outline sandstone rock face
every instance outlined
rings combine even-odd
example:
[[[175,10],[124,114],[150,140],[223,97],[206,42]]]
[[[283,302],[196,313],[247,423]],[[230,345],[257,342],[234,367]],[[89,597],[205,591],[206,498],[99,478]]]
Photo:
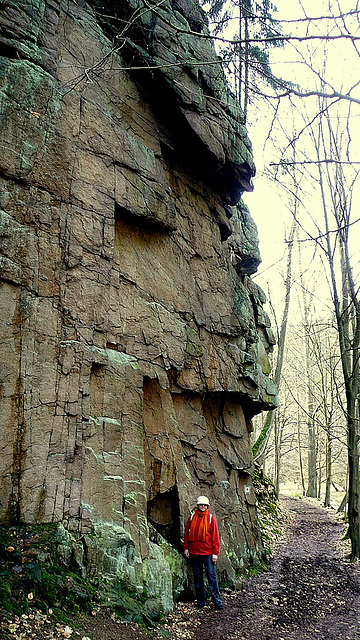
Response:
[[[0,203],[0,327],[1,467],[0,516],[2,524],[57,522],[84,571],[125,577],[171,608],[172,592],[181,593],[186,573],[178,551],[184,523],[199,493],[208,495],[219,523],[223,549],[219,561],[220,574],[232,581],[243,564],[262,555],[262,544],[256,520],[249,435],[252,415],[276,405],[276,391],[270,379],[267,354],[274,341],[264,308],[264,294],[250,279],[260,261],[254,224],[240,197],[250,186],[254,170],[250,143],[209,38],[204,13],[192,0],[166,0],[155,12],[145,8],[140,0],[105,3],[64,0],[4,2],[0,9],[1,188]],[[127,27],[117,20],[118,15],[128,20]]]

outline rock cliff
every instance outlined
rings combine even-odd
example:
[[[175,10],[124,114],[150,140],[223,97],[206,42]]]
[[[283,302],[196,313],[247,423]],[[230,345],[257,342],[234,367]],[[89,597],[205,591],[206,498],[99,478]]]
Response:
[[[88,2],[81,0],[27,0],[0,3],[0,97],[1,101],[0,214],[0,327],[1,467],[0,518],[4,525],[23,523],[58,523],[63,559],[74,558],[83,574],[125,578],[169,608],[186,583],[186,570],[178,551],[184,523],[199,493],[208,495],[219,524],[223,550],[219,560],[220,577],[233,581],[243,565],[261,558],[263,550],[256,518],[252,477],[253,467],[249,437],[252,415],[276,405],[276,391],[269,377],[268,351],[275,343],[264,308],[265,296],[251,278],[260,261],[254,224],[241,198],[255,173],[250,142],[209,36],[205,14],[193,0]]]

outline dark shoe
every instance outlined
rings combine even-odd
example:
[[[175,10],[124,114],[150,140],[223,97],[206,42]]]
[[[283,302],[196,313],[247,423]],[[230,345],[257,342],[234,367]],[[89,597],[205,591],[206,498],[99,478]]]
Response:
[[[205,602],[203,603],[197,603],[195,604],[196,608],[202,608],[204,607],[206,603]]]
[[[223,608],[224,608],[222,604],[217,604],[216,606],[215,604],[215,609],[218,610],[223,610]]]

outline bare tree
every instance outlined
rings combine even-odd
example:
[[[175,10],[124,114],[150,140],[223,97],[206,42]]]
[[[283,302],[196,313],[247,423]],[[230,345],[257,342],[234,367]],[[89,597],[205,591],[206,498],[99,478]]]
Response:
[[[305,201],[302,205],[302,212],[297,219],[307,242],[312,242],[324,255],[338,335],[340,358],[346,398],[345,413],[347,428],[347,438],[349,477],[349,490],[348,507],[349,531],[352,547],[351,555],[352,559],[360,557],[360,537],[359,438],[359,424],[358,401],[360,389],[359,384],[360,312],[359,289],[354,279],[351,246],[351,229],[356,222],[353,218],[352,195],[359,171],[350,159],[348,142],[349,138],[349,119],[331,116],[320,100],[317,111],[323,113],[323,117],[307,125],[308,140],[312,144],[296,162],[299,177],[305,174],[317,189],[320,198],[316,218],[306,207]],[[312,151],[314,155],[310,163],[308,153]],[[322,211],[322,219],[318,215]]]
[[[285,299],[284,306],[280,328],[278,331],[277,352],[277,356],[274,380],[279,390],[280,388],[281,376],[284,359],[286,336],[289,313],[291,292],[292,266],[292,260],[294,240],[296,225],[295,220],[291,227],[289,237],[286,241],[288,250],[287,259],[287,267],[285,281]],[[273,424],[274,411],[268,411],[266,419],[261,432],[253,446],[253,454],[256,462],[261,465],[266,452],[266,448]]]
[[[318,486],[317,457],[317,450],[318,450],[316,429],[315,416],[315,401],[313,385],[313,365],[311,355],[311,317],[310,319],[312,297],[304,286],[302,286],[303,298],[303,328],[304,338],[303,343],[304,347],[305,365],[304,375],[306,379],[306,390],[307,412],[306,410],[308,433],[308,486],[306,495],[310,497],[317,497]],[[300,273],[301,279],[303,273],[301,268]]]

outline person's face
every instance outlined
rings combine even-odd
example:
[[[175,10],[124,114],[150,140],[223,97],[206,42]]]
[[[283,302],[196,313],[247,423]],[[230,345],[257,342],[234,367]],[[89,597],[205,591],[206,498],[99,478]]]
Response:
[[[198,509],[202,512],[206,511],[207,507],[207,505],[205,504],[198,504]]]

